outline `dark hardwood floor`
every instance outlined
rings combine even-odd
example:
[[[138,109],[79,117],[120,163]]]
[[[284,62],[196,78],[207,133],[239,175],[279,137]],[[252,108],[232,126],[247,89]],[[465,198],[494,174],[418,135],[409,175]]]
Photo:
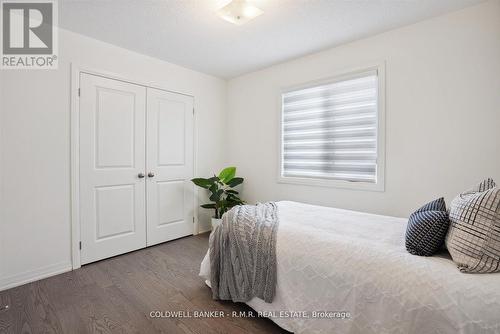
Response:
[[[0,305],[9,305],[8,309],[0,310],[0,333],[173,333],[287,333],[268,319],[230,317],[218,318],[150,318],[151,311],[199,311],[252,311],[247,305],[212,300],[210,290],[198,275],[199,266],[208,246],[208,234],[184,238],[87,265],[77,270],[0,292]]]

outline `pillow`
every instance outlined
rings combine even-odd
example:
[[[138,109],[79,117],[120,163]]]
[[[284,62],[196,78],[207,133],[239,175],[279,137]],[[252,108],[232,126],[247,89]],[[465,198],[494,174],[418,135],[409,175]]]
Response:
[[[449,220],[444,199],[440,198],[425,205],[410,215],[405,237],[406,241],[406,248],[408,252],[414,255],[425,256],[431,256],[441,249],[444,243],[449,226]]]
[[[479,273],[500,272],[500,188],[498,188],[492,179],[487,179],[472,189],[459,195],[451,202],[449,215],[451,224],[446,240],[446,245],[454,261],[462,272],[473,273]]]

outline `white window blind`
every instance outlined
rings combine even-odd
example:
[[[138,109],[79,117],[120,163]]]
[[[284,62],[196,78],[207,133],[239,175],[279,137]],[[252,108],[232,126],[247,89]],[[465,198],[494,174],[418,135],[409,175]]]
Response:
[[[375,70],[344,79],[312,87],[290,91],[282,94],[282,143],[281,176],[285,178],[327,179],[373,183],[377,183],[378,81],[377,71]]]

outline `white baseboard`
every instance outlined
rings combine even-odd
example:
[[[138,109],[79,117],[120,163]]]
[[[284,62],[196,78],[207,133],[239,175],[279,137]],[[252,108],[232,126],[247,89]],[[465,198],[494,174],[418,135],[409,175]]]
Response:
[[[199,229],[198,234],[207,233],[205,232],[209,232],[211,231],[211,227],[209,224],[208,228],[206,227],[202,229]]]
[[[62,273],[67,272],[72,270],[72,266],[70,262],[62,262],[51,265],[37,269],[6,277],[0,278],[0,291],[5,290],[39,280]]]

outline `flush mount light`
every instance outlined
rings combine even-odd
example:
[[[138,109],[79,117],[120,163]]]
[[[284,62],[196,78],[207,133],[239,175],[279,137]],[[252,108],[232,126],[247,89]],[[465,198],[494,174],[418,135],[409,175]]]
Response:
[[[218,10],[217,13],[221,18],[234,24],[239,25],[243,24],[256,17],[262,14],[264,12],[258,8],[244,0],[232,0],[226,5]]]

